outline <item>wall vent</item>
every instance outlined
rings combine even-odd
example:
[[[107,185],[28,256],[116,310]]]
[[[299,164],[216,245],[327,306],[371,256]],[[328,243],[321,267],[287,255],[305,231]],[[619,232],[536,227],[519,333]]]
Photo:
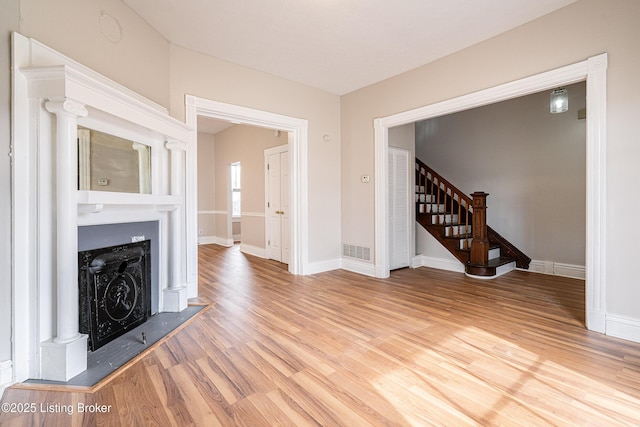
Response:
[[[369,261],[371,260],[371,252],[370,248],[366,247],[359,246],[346,244],[343,244],[343,256],[353,258]]]

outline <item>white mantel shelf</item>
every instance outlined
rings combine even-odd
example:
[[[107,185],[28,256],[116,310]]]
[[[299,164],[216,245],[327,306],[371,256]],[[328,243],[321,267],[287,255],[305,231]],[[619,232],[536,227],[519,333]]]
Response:
[[[84,205],[129,205],[133,206],[138,205],[176,206],[182,203],[182,197],[177,195],[137,194],[139,193],[108,192],[97,191],[77,191],[77,202],[79,206]]]

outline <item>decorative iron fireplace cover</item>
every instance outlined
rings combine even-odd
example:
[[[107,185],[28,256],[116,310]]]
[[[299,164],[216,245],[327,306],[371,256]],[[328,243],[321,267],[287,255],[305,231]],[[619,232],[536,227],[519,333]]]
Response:
[[[145,322],[150,315],[151,309],[150,298],[150,240],[140,242],[79,252],[79,328],[81,333],[88,334],[89,349],[93,351],[133,328]]]

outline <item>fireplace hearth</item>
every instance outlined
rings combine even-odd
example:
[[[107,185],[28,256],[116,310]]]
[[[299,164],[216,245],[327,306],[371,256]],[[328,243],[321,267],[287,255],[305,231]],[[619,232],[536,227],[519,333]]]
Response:
[[[88,335],[89,350],[94,351],[129,330],[145,322],[151,314],[151,271],[150,240],[144,240],[139,242],[79,252],[79,331]]]

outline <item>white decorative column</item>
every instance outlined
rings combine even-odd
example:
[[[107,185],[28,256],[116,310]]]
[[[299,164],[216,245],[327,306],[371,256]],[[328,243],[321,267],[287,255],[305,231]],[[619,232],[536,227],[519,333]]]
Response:
[[[170,226],[169,257],[170,271],[169,284],[168,288],[164,290],[163,299],[163,311],[168,312],[178,312],[184,310],[188,304],[188,288],[184,285],[183,272],[183,260],[186,259],[183,252],[184,244],[184,178],[185,174],[184,161],[184,155],[186,148],[186,144],[178,141],[168,141],[165,146],[170,152],[170,183],[172,196],[179,196],[180,202],[176,208],[169,213],[170,217]]]
[[[77,118],[87,116],[87,110],[83,105],[67,98],[48,102],[44,105],[48,111],[56,115],[56,138],[55,142],[56,152],[56,252],[55,256],[56,274],[56,337],[51,340],[41,343],[41,362],[42,378],[48,380],[67,381],[87,369],[87,336],[79,333],[78,249],[77,240],[77,179],[78,163]]]
[[[146,145],[140,143],[134,142],[131,147],[138,152],[138,159],[139,181],[139,192],[143,194],[151,194],[151,183],[150,179],[151,175],[150,170],[150,147]]]
[[[90,133],[90,129],[78,129],[78,165],[79,183],[78,190],[83,190],[87,191],[91,190],[91,154]]]

